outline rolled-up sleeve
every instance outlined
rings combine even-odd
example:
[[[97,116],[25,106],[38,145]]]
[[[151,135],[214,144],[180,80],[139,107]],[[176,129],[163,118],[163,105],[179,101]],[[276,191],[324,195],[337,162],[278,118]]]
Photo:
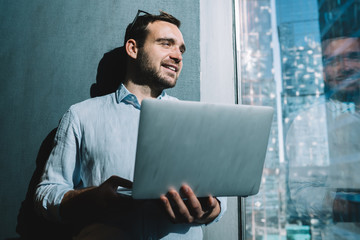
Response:
[[[66,192],[73,190],[75,185],[79,184],[80,180],[79,173],[79,152],[81,135],[80,137],[80,125],[79,121],[71,107],[64,115],[60,122],[54,141],[54,146],[45,167],[45,169],[39,184],[38,184],[35,195],[35,204],[39,213],[41,214],[49,220],[60,221],[59,208],[62,199]]]

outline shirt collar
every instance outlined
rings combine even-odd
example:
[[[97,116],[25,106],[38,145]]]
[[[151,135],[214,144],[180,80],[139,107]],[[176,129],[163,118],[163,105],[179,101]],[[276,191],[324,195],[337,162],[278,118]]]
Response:
[[[140,109],[141,107],[136,96],[130,92],[129,91],[122,83],[116,93],[117,101],[117,103],[123,102],[129,104],[133,105],[135,108]],[[161,100],[165,98],[166,99],[168,95],[167,95],[165,91],[161,91],[163,92],[156,98]]]
[[[167,98],[167,95],[165,91],[161,91],[163,92],[156,98],[159,99]]]

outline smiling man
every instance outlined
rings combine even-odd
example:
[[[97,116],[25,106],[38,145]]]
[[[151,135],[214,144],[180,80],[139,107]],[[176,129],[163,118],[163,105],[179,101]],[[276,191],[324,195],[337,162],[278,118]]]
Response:
[[[160,100],[177,100],[165,93],[164,90],[175,86],[181,71],[185,45],[183,37],[179,29],[180,21],[163,11],[160,15],[152,15],[138,10],[138,14],[127,28],[124,45],[127,56],[126,75],[117,91],[105,96],[87,100],[72,106],[63,117],[56,134],[54,147],[48,161],[40,183],[37,188],[35,199],[39,212],[49,219],[69,224],[74,228],[73,239],[202,239],[201,224],[207,224],[219,219],[226,206],[226,199],[213,197],[197,198],[189,186],[183,185],[179,190],[171,188],[166,195],[160,196],[158,200],[137,201],[116,193],[118,186],[131,188],[134,168],[137,135],[141,103],[144,98],[156,98]],[[144,13],[143,17],[138,15]]]
[[[355,104],[358,109],[360,106],[360,37],[339,37],[325,40],[322,44],[324,68],[325,91],[328,98],[336,101],[345,102],[351,102]]]
[[[144,43],[139,45],[134,39],[128,39],[125,44],[125,48],[129,58],[129,67],[124,84],[130,91],[144,90],[146,97],[158,97],[164,89],[174,87],[182,69],[182,55],[185,51],[185,46],[182,34],[176,25],[163,21],[156,21],[147,25],[148,34]],[[140,93],[140,103],[143,98],[142,93]]]

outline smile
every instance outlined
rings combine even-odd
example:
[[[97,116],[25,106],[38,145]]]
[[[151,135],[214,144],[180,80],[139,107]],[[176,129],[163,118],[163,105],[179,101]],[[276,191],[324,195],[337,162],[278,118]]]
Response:
[[[172,71],[177,72],[177,67],[169,65],[164,65],[162,66]]]

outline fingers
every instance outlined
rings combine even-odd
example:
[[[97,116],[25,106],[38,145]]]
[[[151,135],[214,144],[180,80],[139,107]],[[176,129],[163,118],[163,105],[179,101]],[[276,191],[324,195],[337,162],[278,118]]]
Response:
[[[167,197],[163,195],[159,198],[161,199],[166,210],[172,221],[178,223],[183,222],[190,223],[194,221],[194,217],[191,214],[187,206],[177,191],[173,189],[172,189],[168,191]]]
[[[188,199],[187,204],[188,207],[193,216],[197,219],[201,220],[207,217],[208,216],[212,213],[213,209],[217,207],[218,202],[215,198],[210,195],[207,197],[198,198],[189,186],[185,185],[183,185],[181,189],[181,193],[182,193],[184,197]]]
[[[180,190],[181,193],[183,197],[187,199],[187,205],[191,213],[195,218],[199,219],[203,216],[204,212],[201,204],[199,200],[192,190],[188,185],[183,185]]]
[[[180,194],[176,191],[174,189],[170,189],[166,196],[162,195],[160,198],[163,204],[166,211],[173,222],[178,223],[185,222],[190,223],[194,222],[199,223],[207,223],[213,220],[221,211],[214,211],[214,209],[218,210],[220,209],[218,201],[214,197],[210,196],[202,198],[198,198],[192,190],[188,185],[183,185],[180,189]]]
[[[119,186],[129,188],[133,187],[132,186],[132,182],[126,179],[122,178],[118,176],[112,176],[109,178],[102,184],[97,188],[97,195],[102,198],[104,202],[102,205],[115,207],[121,203],[122,203],[126,204],[131,202],[130,199],[119,194],[117,194],[117,190]]]
[[[165,195],[161,195],[160,198],[161,202],[163,203],[164,207],[170,218],[174,223],[176,221],[176,217],[171,205],[168,199]]]
[[[207,199],[207,206],[206,204],[207,210],[213,210],[215,207],[216,209],[216,207],[218,203],[216,199],[215,197],[214,199],[214,197],[210,195]]]
[[[122,178],[118,176],[112,175],[109,179],[104,182],[104,184],[109,184],[112,188],[116,190],[118,186],[119,186],[131,189],[132,187],[132,182],[129,180]]]

